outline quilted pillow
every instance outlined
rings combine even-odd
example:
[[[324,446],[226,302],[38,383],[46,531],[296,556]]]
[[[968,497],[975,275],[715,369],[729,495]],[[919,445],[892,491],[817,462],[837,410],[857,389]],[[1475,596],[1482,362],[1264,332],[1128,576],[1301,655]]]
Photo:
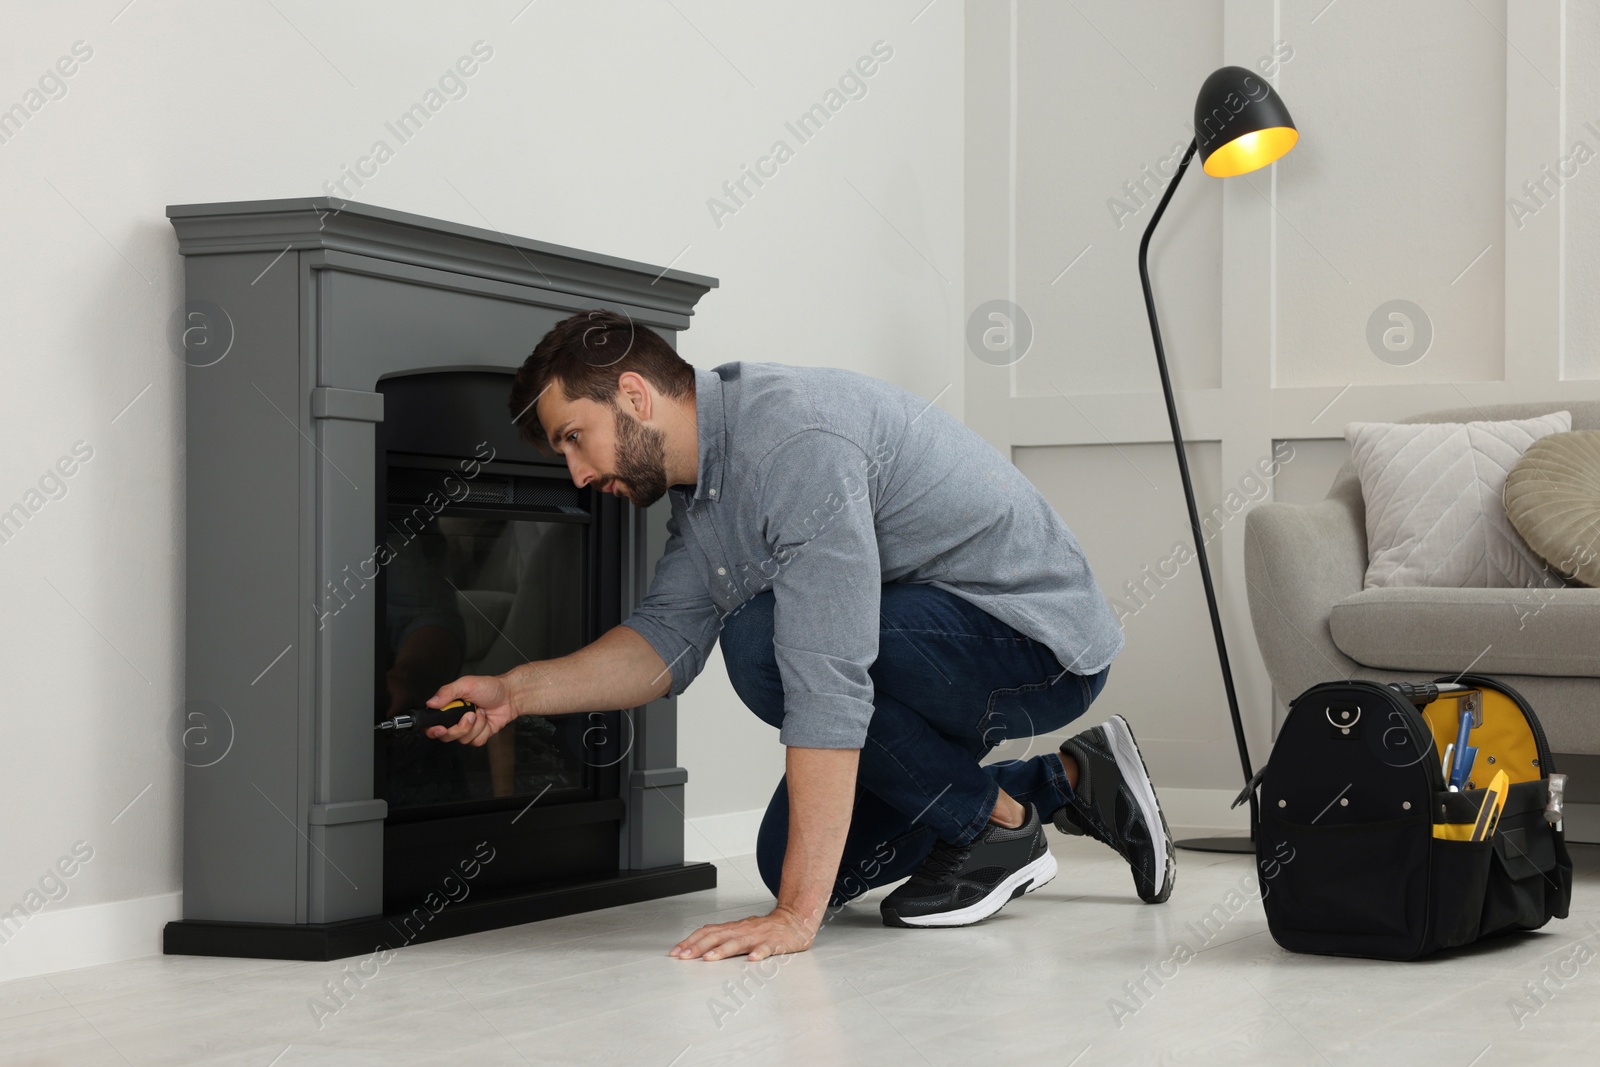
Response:
[[[1561,411],[1537,418],[1494,422],[1396,424],[1355,422],[1345,428],[1365,502],[1369,563],[1363,586],[1538,587],[1561,584],[1511,526],[1501,499],[1507,474],[1534,440],[1571,429],[1571,412]]]
[[[1508,474],[1503,497],[1509,519],[1530,546],[1560,574],[1592,587],[1600,584],[1600,431],[1577,431],[1549,436],[1534,444]]]

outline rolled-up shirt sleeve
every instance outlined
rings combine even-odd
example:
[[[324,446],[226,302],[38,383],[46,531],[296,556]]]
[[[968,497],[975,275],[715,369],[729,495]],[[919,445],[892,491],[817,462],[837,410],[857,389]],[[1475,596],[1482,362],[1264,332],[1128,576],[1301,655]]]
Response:
[[[869,671],[879,652],[881,573],[869,477],[876,469],[861,448],[843,436],[811,428],[785,439],[763,458],[758,474],[764,535],[773,554],[775,611],[774,652],[784,689],[784,718],[779,740],[791,747],[857,749],[863,747],[873,709],[873,683]]]
[[[656,566],[649,590],[637,609],[620,623],[640,634],[661,657],[671,673],[671,684],[666,696],[677,697],[701,672],[720,632],[721,618],[702,577],[693,565],[674,516],[667,520],[668,541]]]

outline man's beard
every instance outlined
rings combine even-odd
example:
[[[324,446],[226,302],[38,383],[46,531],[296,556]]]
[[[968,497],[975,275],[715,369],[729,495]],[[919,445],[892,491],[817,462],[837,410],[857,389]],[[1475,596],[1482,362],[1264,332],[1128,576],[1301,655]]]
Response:
[[[667,488],[664,460],[664,432],[648,426],[625,414],[619,407],[613,407],[616,430],[616,470],[612,478],[626,483],[630,500],[638,507],[647,508],[662,498]]]

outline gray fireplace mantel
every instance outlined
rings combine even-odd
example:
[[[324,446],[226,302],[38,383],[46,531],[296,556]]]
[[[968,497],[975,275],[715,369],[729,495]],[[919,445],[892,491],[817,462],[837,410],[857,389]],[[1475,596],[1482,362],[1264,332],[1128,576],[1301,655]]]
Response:
[[[178,345],[187,363],[186,723],[205,744],[185,748],[183,923],[333,924],[382,914],[384,801],[373,796],[374,598],[357,596],[331,621],[317,618],[318,594],[371,552],[376,479],[375,428],[383,417],[382,377],[442,370],[514,371],[550,325],[575,311],[602,306],[625,312],[674,341],[716,279],[368,205],[322,197],[168,206],[184,260],[186,296]],[[676,766],[675,703],[663,699],[632,716],[639,732],[623,776],[627,813],[618,839],[619,871],[681,867],[684,772]],[[630,513],[622,613],[638,604],[665,540],[665,505]]]
[[[715,278],[509,235],[497,231],[334,198],[323,197],[168,206],[166,213],[178,236],[180,254],[187,256],[295,251],[314,249],[427,267],[467,276],[554,291],[577,299],[581,307],[622,302],[644,323],[676,330],[687,329],[696,302],[719,283]]]

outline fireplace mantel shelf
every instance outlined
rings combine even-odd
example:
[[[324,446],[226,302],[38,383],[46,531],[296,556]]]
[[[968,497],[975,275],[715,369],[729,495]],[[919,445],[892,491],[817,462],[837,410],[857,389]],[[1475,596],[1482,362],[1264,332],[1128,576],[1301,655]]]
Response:
[[[716,278],[506,234],[492,230],[338,198],[316,197],[167,206],[166,213],[179,238],[179,251],[184,257],[253,252],[326,249],[418,265],[637,306],[684,317],[679,327],[687,326],[687,311],[706,291],[719,285]]]

